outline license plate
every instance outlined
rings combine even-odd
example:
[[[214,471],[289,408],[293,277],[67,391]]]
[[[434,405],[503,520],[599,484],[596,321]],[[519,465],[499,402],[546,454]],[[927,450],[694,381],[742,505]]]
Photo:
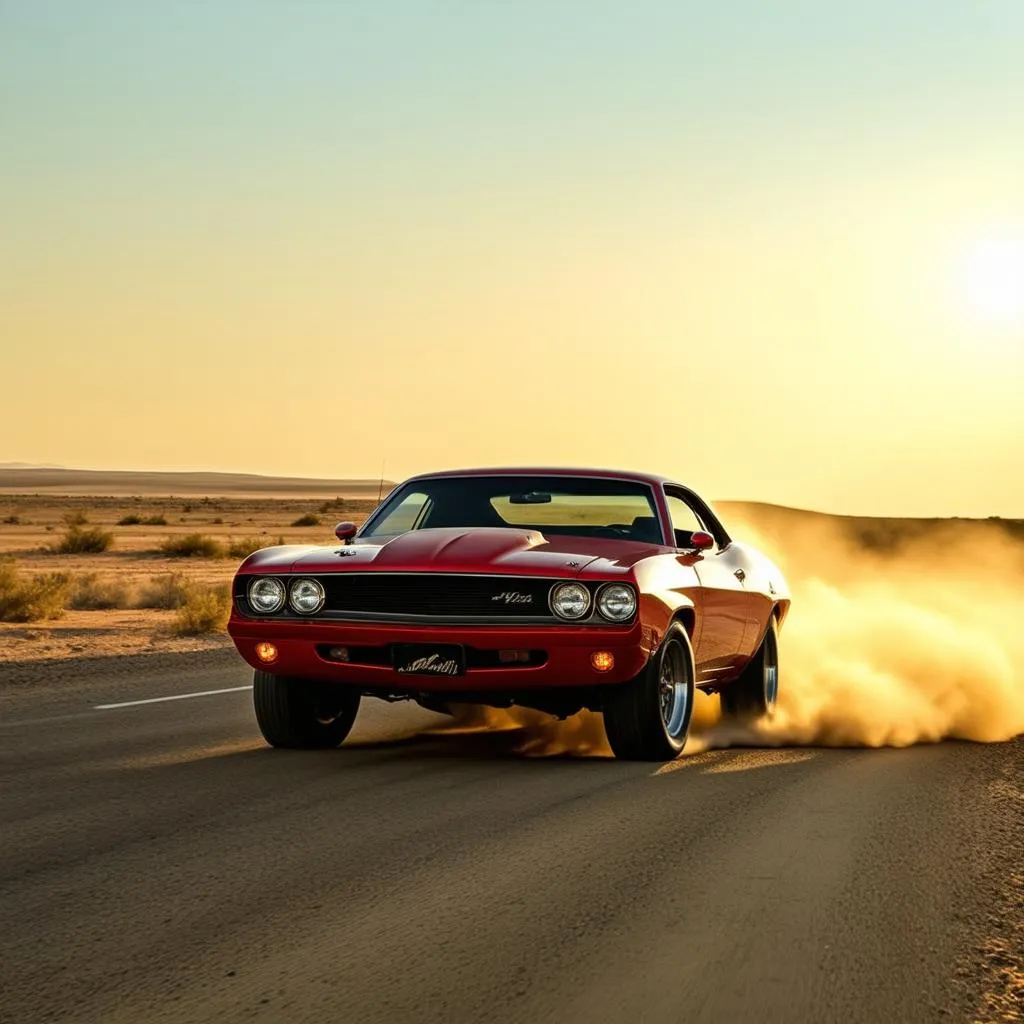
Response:
[[[393,648],[393,662],[396,672],[404,674],[439,676],[459,676],[465,673],[465,656],[463,647],[459,645],[442,645],[396,644]]]

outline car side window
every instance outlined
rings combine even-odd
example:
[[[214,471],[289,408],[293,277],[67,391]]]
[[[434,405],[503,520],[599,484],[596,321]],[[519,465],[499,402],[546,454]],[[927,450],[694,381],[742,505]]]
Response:
[[[694,532],[707,529],[690,506],[679,496],[667,493],[666,498],[677,545],[683,547],[688,545],[690,535]]]
[[[414,528],[428,504],[428,496],[418,492],[411,492],[403,497],[400,503],[393,508],[379,521],[373,526],[372,535],[393,536],[410,531]]]

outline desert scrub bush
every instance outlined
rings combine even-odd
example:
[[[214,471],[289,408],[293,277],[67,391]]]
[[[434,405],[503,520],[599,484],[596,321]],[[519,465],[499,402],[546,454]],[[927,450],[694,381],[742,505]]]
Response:
[[[73,578],[67,605],[69,609],[93,611],[130,608],[132,605],[131,592],[123,580],[103,577],[95,573],[84,573]]]
[[[14,564],[7,560],[0,563],[0,621],[15,622],[28,622],[45,619],[58,619],[62,617],[71,587],[71,580],[67,574],[57,573],[42,574],[27,578],[19,574]]]
[[[76,524],[69,525],[61,539],[49,547],[49,552],[63,554],[89,554],[106,552],[113,544],[113,534],[98,527],[90,527]]]
[[[179,573],[165,573],[158,576],[151,577],[149,581],[141,587],[136,597],[135,607],[147,609],[174,610],[184,605],[187,599],[190,587],[184,576]]]
[[[230,611],[231,601],[228,587],[223,585],[218,586],[198,585],[188,585],[185,601],[178,609],[171,625],[172,633],[181,636],[194,636],[222,631],[226,626]]]
[[[21,520],[19,516],[14,514],[8,516],[3,519],[3,523],[7,525],[21,525]]]
[[[291,527],[306,527],[319,526],[321,523],[319,516],[311,513],[305,513],[291,523]]]
[[[168,524],[165,516],[161,514],[150,516],[142,516],[138,514],[132,513],[124,516],[118,521],[116,525],[121,526],[143,525],[152,526],[164,526]]]
[[[244,559],[254,552],[263,548],[279,545],[284,545],[286,542],[284,537],[280,536],[275,540],[267,536],[251,536],[229,540],[227,549],[229,557]]]
[[[188,535],[168,537],[160,544],[159,552],[167,557],[182,558],[198,557],[205,558],[219,558],[224,556],[223,546],[213,538],[199,533],[186,534]]]
[[[61,518],[65,525],[69,527],[84,526],[89,522],[87,514],[82,510],[75,510],[63,514]]]

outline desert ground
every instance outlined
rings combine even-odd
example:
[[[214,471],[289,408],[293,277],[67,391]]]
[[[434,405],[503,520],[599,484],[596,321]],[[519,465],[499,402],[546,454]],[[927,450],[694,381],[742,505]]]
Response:
[[[222,496],[15,494],[0,493],[0,558],[10,560],[23,578],[60,573],[74,582],[87,579],[98,600],[84,602],[115,607],[64,608],[58,617],[25,622],[0,622],[0,658],[7,660],[51,659],[160,651],[205,649],[229,642],[220,630],[184,637],[171,633],[175,610],[136,606],[147,601],[145,591],[179,581],[202,589],[227,586],[242,556],[229,554],[231,546],[241,544],[250,549],[277,543],[331,544],[334,524],[346,518],[360,523],[376,503],[373,498],[340,497]],[[64,554],[51,551],[68,531],[68,520],[85,520],[80,526],[112,534],[111,546],[104,552]],[[171,557],[160,550],[167,540],[195,535],[213,541],[220,551],[211,556]],[[292,526],[302,516],[315,518],[320,525]]]

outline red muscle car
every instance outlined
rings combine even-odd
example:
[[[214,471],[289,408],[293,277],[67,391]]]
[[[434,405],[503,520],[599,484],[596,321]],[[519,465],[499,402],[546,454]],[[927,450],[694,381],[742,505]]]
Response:
[[[257,722],[270,745],[290,747],[335,747],[351,730],[362,697],[416,701],[436,711],[456,702],[533,708],[564,718],[585,708],[602,713],[610,746],[618,757],[648,760],[673,759],[685,745],[696,689],[719,693],[725,713],[745,717],[771,714],[778,694],[778,634],[791,602],[781,571],[761,553],[732,539],[712,509],[691,490],[664,478],[639,473],[574,469],[481,469],[420,475],[398,485],[361,526],[341,522],[335,531],[340,543],[329,547],[283,546],[257,550],[236,571],[229,631],[242,657],[255,669],[254,700]]]

